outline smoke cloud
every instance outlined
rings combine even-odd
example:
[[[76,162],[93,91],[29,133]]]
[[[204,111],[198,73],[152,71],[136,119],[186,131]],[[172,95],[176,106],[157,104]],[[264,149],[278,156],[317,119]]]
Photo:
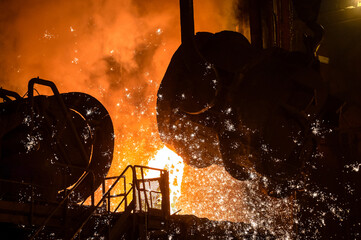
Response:
[[[83,1],[79,0],[51,1],[39,0],[33,1],[21,0],[19,1],[0,1],[0,86],[23,95],[26,91],[28,80],[36,76],[55,82],[61,92],[78,91],[91,94],[102,102],[111,114],[117,134],[117,154],[113,164],[122,168],[128,164],[145,164],[147,160],[161,144],[158,138],[155,117],[156,92],[172,55],[180,43],[179,10],[178,1],[154,0],[145,1],[137,0],[123,0]],[[201,0],[195,2],[196,29],[204,31],[219,31],[227,27],[231,10],[232,1],[211,1]],[[39,88],[41,93],[51,93],[46,89]],[[149,146],[150,141],[155,144]]]

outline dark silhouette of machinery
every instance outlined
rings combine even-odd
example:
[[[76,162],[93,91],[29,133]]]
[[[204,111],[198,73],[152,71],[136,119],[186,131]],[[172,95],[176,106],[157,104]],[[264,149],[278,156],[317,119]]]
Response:
[[[29,81],[28,98],[22,98],[16,93],[8,90],[0,89],[0,97],[4,100],[0,105],[0,161],[1,165],[0,178],[9,182],[1,181],[1,199],[20,200],[32,194],[38,195],[38,199],[59,201],[67,194],[67,190],[76,184],[80,185],[72,193],[73,201],[83,201],[97,189],[108,172],[112,161],[114,142],[112,122],[108,113],[102,104],[90,95],[75,92],[71,93],[60,94],[53,82],[35,78]],[[35,83],[48,86],[53,90],[54,96],[33,96]],[[19,185],[18,182],[31,184],[33,188],[29,189],[27,185]]]
[[[291,26],[280,23],[267,22],[268,1],[239,1],[250,3],[250,28],[252,44],[239,32],[223,31],[215,34],[204,32],[194,34],[193,11],[193,1],[183,0],[181,4],[182,44],[174,54],[158,91],[157,114],[159,132],[163,142],[182,156],[186,163],[196,167],[206,167],[212,164],[222,164],[229,174],[239,180],[257,180],[268,195],[275,197],[295,196],[301,209],[295,217],[296,234],[306,237],[315,236],[325,239],[343,237],[351,239],[357,235],[361,226],[360,204],[361,196],[360,187],[361,177],[358,171],[361,151],[359,136],[360,109],[359,105],[330,94],[329,87],[321,75],[319,61],[315,54],[323,35],[323,27],[316,23],[321,1],[276,1],[287,6],[282,9],[293,9],[303,27],[293,32],[303,36],[299,51],[290,51]],[[275,35],[283,33],[280,39],[270,37],[266,34],[272,28]],[[332,216],[330,208],[343,209]],[[315,200],[319,195],[323,195],[323,200]],[[269,47],[262,49],[265,45],[279,47]],[[353,172],[350,166],[356,167]]]
[[[242,180],[250,179],[250,169],[267,176],[278,183],[299,177],[303,167],[315,147],[311,126],[321,114],[329,94],[315,65],[314,53],[290,52],[280,48],[261,49],[251,45],[243,35],[237,32],[225,31],[214,34],[203,32],[198,33],[194,36],[191,1],[184,1],[182,18],[182,44],[173,57],[159,89],[157,106],[159,131],[164,142],[177,150],[188,164],[198,167],[205,167],[215,163],[223,164],[228,172],[237,179]]]
[[[0,88],[0,96],[3,100],[0,104],[0,217],[0,239],[7,239],[132,239],[146,239],[151,233],[157,236],[165,235],[166,223],[170,217],[169,180],[168,171],[142,166],[127,166],[121,174],[114,176],[107,176],[113,158],[114,138],[113,125],[109,114],[102,104],[93,97],[84,93],[74,92],[60,94],[53,82],[36,78],[29,80],[27,98],[20,97],[17,93]],[[34,97],[35,84],[51,87],[54,95],[50,96],[39,95]],[[152,179],[144,175],[150,170],[153,174]],[[98,193],[94,192],[101,186]]]

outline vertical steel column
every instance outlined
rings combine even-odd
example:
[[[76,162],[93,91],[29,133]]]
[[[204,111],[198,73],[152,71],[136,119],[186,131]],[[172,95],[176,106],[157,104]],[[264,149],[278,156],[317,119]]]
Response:
[[[181,31],[181,38],[182,44],[189,45],[187,44],[192,44],[193,38],[195,33],[194,26],[194,17],[193,4],[193,0],[180,0],[180,11]]]
[[[124,212],[128,204],[127,203],[127,196],[126,181],[126,177],[124,174],[124,189],[125,199],[125,203]]]
[[[250,23],[251,43],[252,45],[258,48],[263,48],[263,44],[262,23],[262,7],[261,0],[249,0],[250,19]]]
[[[102,197],[104,197],[106,192],[105,190],[106,186],[105,183],[106,179],[103,179],[102,184]],[[105,208],[106,210],[107,203],[106,205],[106,200],[105,197],[102,204]]]
[[[170,215],[170,200],[169,181],[169,172],[167,171],[162,171],[161,174],[161,180],[162,178],[160,189],[161,187],[162,197],[162,211],[164,212],[165,216],[166,217]]]

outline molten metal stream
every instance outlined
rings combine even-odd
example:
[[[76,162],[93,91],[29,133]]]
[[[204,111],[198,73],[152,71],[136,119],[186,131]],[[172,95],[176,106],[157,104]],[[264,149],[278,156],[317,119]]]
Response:
[[[169,171],[170,195],[171,213],[177,212],[177,202],[181,194],[181,187],[183,175],[184,167],[183,159],[171,150],[166,147],[164,147],[158,151],[154,158],[149,161],[148,166],[161,169],[165,169]],[[146,174],[146,178],[150,178],[157,177],[155,172],[150,171],[150,172]]]

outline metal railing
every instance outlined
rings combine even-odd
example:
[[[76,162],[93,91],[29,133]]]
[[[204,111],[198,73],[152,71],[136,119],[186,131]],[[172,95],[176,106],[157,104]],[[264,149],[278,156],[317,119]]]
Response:
[[[108,216],[113,214],[114,217],[119,217],[125,211],[144,214],[147,216],[155,213],[159,216],[166,217],[170,215],[169,186],[169,176],[166,170],[137,165],[133,166],[129,165],[123,171],[120,175],[113,177],[107,177],[103,179],[100,200],[95,201],[95,197],[96,193],[93,192],[89,198],[91,199],[89,207],[85,207],[86,201],[79,203],[70,200],[71,195],[83,181],[91,172],[84,174],[78,182],[68,190],[60,202],[53,202],[57,205],[45,219],[40,227],[39,226],[30,239],[35,239],[43,229],[45,229],[48,223],[59,210],[62,206],[66,209],[72,206],[84,207],[86,215],[82,216],[82,222],[75,232],[71,233],[72,239],[75,239],[94,214]],[[32,203],[29,211],[30,219],[30,224],[32,224],[32,218],[34,205],[43,203],[37,200],[33,189],[36,185],[29,183],[0,179],[3,184],[20,184],[28,188],[32,192],[31,196],[27,196],[27,202]],[[151,171],[155,171],[157,176],[147,176]],[[66,218],[65,214],[62,218]]]
[[[169,189],[169,181],[168,172],[165,170],[143,166],[136,165],[134,166],[128,165],[121,174],[116,177],[109,177],[105,178],[102,184],[102,197],[94,207],[93,209],[73,235],[71,239],[75,239],[91,218],[100,208],[103,214],[120,213],[124,212],[127,210],[129,211],[148,214],[149,210],[156,209],[165,217],[170,214]],[[145,172],[146,170],[151,171],[159,171],[159,177],[153,178],[146,178]],[[160,208],[155,205],[152,198],[152,194],[158,194],[161,198],[161,206]],[[158,187],[156,191],[150,187],[150,182],[158,182]],[[106,182],[110,180],[114,180],[112,184],[110,185],[108,190],[106,190],[107,185]],[[115,190],[123,190],[119,193],[114,193]],[[148,183],[148,188],[146,187],[146,183]],[[126,188],[129,184],[130,188]],[[124,208],[120,208],[123,204]],[[130,207],[132,207],[132,209],[126,209]]]
[[[144,166],[134,165],[134,174],[136,177],[135,181],[137,189],[137,197],[136,207],[139,212],[147,212],[152,209],[161,210],[165,216],[170,214],[169,186],[169,179],[168,172],[165,170]],[[155,177],[151,178],[145,176],[145,170],[152,171],[159,171],[159,177]],[[152,195],[157,195],[160,197],[157,199],[161,201],[160,207],[157,206],[160,204],[155,204],[153,201]],[[157,189],[151,187],[152,183],[157,183]]]

